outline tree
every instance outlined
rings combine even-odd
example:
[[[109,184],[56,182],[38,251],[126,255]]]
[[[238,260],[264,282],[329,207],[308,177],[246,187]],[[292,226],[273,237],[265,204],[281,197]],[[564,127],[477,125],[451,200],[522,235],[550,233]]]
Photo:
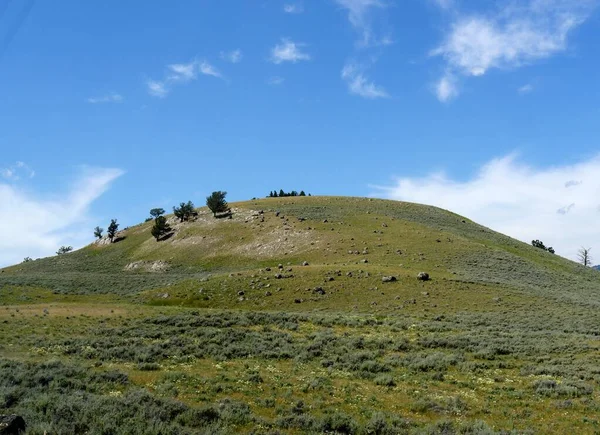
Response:
[[[299,196],[306,196],[305,192],[302,190],[301,190],[299,194]]]
[[[535,247],[541,249],[553,254],[555,253],[555,250],[551,247],[546,247],[542,241],[538,240],[534,240],[530,243]]]
[[[206,198],[206,204],[209,209],[213,212],[213,216],[216,217],[216,214],[228,211],[228,205],[225,199],[227,192],[221,191],[216,191]]]
[[[72,251],[73,250],[72,246],[61,246],[56,253],[58,255],[66,254],[67,253]]]
[[[25,257],[23,261],[23,263],[25,263],[33,261],[31,257]]]
[[[285,197],[286,195],[284,191],[282,190],[284,189],[280,189],[279,193],[279,197]]]
[[[186,203],[181,202],[179,207],[173,207],[173,210],[176,217],[180,219],[180,222],[183,222],[185,220],[189,220],[191,216],[195,215],[195,208],[194,204],[190,201]]]
[[[580,263],[586,267],[591,266],[592,260],[592,258],[590,254],[591,248],[589,248],[581,247],[578,251],[577,256]]]
[[[102,238],[102,234],[104,230],[104,229],[97,226],[94,230],[94,236],[99,239]]]
[[[112,243],[117,232],[119,225],[117,222],[117,219],[111,219],[111,223],[108,227],[107,234],[111,242]]]
[[[164,214],[165,214],[165,210],[162,208],[154,208],[150,210],[150,214],[152,217],[152,218],[156,220],[156,219]]]
[[[155,222],[151,230],[151,233],[155,238],[157,242],[165,235],[169,233],[171,230],[166,218],[163,216],[158,216],[155,220]]]

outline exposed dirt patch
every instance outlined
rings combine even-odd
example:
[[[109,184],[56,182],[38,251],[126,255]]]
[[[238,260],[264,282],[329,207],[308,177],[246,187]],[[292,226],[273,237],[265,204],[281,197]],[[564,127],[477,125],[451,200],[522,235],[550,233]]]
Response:
[[[257,238],[250,242],[237,247],[233,252],[247,256],[259,258],[269,258],[288,254],[292,254],[318,248],[321,240],[315,239],[312,231],[307,231],[279,228],[277,228],[267,233],[257,235]]]
[[[149,262],[145,261],[138,261],[130,263],[125,266],[124,270],[129,271],[159,272],[165,272],[169,266],[167,262],[158,260],[160,261]]]

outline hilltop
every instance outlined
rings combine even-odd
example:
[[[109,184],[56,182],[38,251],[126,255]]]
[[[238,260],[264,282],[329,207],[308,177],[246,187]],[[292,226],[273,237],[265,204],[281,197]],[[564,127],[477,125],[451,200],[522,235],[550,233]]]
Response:
[[[158,243],[149,232],[153,222],[140,223],[118,233],[114,244],[103,238],[78,251],[12,266],[0,272],[0,302],[7,307],[0,315],[0,352],[11,361],[3,363],[5,371],[24,375],[60,369],[42,365],[55,357],[71,367],[92,367],[97,374],[116,369],[127,379],[120,387],[101,380],[89,406],[110,392],[120,391],[112,400],[125,410],[135,406],[126,396],[139,388],[160,406],[186,406],[171,417],[161,417],[152,424],[167,425],[176,432],[214,429],[250,431],[261,427],[294,432],[389,433],[431,431],[491,433],[495,430],[592,431],[598,421],[583,417],[598,406],[598,334],[600,286],[598,272],[493,231],[466,218],[438,208],[418,204],[362,198],[330,197],[283,197],[231,203],[232,218],[217,219],[204,207],[187,223],[167,215],[173,233]],[[36,389],[29,389],[7,410],[26,413],[42,428],[46,418],[27,405]],[[548,429],[547,422],[557,407],[569,410]],[[199,406],[212,417],[190,417]],[[378,424],[391,432],[368,432]],[[420,272],[428,273],[430,280],[416,279]],[[97,421],[85,427],[108,426]]]

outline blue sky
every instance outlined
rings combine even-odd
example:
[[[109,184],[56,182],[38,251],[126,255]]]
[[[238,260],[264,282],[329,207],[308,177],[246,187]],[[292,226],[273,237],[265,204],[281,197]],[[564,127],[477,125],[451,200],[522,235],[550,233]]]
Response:
[[[190,199],[199,205],[212,190],[228,190],[230,201],[266,195],[271,189],[304,190],[316,195],[367,195],[434,204],[460,213],[522,240],[541,239],[571,259],[580,245],[600,246],[600,230],[595,229],[600,213],[600,168],[598,139],[600,130],[599,32],[600,16],[596,0],[523,0],[519,1],[451,0],[192,1],[177,2],[0,0],[0,214],[11,220],[18,216],[17,229],[2,235],[0,265],[51,254],[62,244],[81,246],[92,239],[92,228],[116,217],[124,226],[142,221],[151,207],[166,207]]]

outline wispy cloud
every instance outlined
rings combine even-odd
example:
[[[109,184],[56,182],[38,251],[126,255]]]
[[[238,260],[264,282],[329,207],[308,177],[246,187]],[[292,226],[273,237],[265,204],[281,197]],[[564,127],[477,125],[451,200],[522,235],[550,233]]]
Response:
[[[284,78],[279,76],[272,76],[267,79],[267,84],[275,86],[280,85],[284,83]]]
[[[270,59],[272,63],[279,64],[285,62],[290,62],[295,63],[299,61],[307,61],[311,59],[311,56],[307,53],[302,51],[302,48],[307,44],[300,43],[296,43],[286,38],[282,38],[280,43],[275,45],[271,50],[271,55]]]
[[[283,6],[283,10],[285,13],[292,14],[299,14],[303,12],[304,10],[303,5],[299,3],[288,3]]]
[[[451,73],[447,73],[436,83],[434,87],[434,91],[438,99],[442,102],[448,102],[453,99],[459,95],[458,83],[457,85],[456,79]]]
[[[243,57],[242,53],[240,49],[236,49],[228,52],[223,52],[223,50],[220,54],[221,59],[234,64],[241,62],[241,61]]]
[[[123,101],[123,97],[119,94],[113,91],[106,95],[97,97],[92,97],[87,99],[87,102],[92,104],[109,103],[118,103]]]
[[[350,93],[369,99],[385,98],[390,97],[383,87],[376,85],[365,76],[363,71],[363,67],[353,63],[348,63],[343,67],[341,74],[342,79],[346,82]]]
[[[574,259],[579,246],[600,246],[600,227],[596,224],[600,218],[600,199],[597,194],[600,190],[600,156],[574,164],[542,168],[536,168],[520,162],[513,154],[487,162],[474,176],[465,181],[454,180],[441,173],[434,173],[423,177],[399,178],[390,186],[378,188],[378,196],[433,205],[459,213],[493,229],[528,243],[534,239],[539,239],[554,247],[558,254]]]
[[[431,0],[434,4],[441,8],[441,9],[446,10],[452,9],[455,5],[455,0]]]
[[[363,46],[378,45],[373,33],[371,14],[374,9],[380,9],[385,7],[385,2],[378,0],[334,0],[338,5],[346,10],[348,14],[348,19],[351,24],[361,35],[359,45]],[[392,40],[388,37],[386,37],[386,41]]]
[[[165,83],[161,81],[147,80],[146,84],[149,94],[156,97],[162,98],[166,97],[169,91]]]
[[[441,45],[432,51],[431,55],[442,57],[446,63],[447,69],[464,76],[482,76],[489,70],[495,68],[513,69],[551,56],[567,49],[567,39],[571,31],[583,23],[589,16],[597,1],[589,0],[525,0],[521,2],[501,2],[502,6],[491,13],[483,14],[479,13],[471,14],[457,13],[453,14],[453,22]]]
[[[198,74],[211,76],[219,78],[223,78],[222,74],[218,70],[218,69],[205,60],[194,60],[188,63],[171,64],[167,66],[167,72],[164,80],[147,80],[146,84],[149,94],[156,97],[162,98],[166,97],[174,85],[184,83],[197,79]]]
[[[526,94],[531,93],[534,89],[533,85],[531,84],[527,84],[518,88],[518,90],[517,90],[519,94]]]
[[[35,172],[30,166],[25,163],[21,161],[18,161],[14,164],[4,168],[0,168],[0,176],[7,180],[13,181],[17,181],[23,178],[32,178],[35,176]]]
[[[14,216],[17,209],[19,219],[11,219],[11,231],[3,233],[0,239],[0,266],[4,266],[22,261],[27,256],[34,258],[51,255],[62,245],[71,245],[75,247],[81,247],[91,239],[91,228],[95,225],[88,215],[90,205],[108,189],[113,181],[123,174],[123,170],[100,168],[82,168],[66,192],[56,192],[45,194],[22,190],[17,186],[0,182],[0,216]]]

